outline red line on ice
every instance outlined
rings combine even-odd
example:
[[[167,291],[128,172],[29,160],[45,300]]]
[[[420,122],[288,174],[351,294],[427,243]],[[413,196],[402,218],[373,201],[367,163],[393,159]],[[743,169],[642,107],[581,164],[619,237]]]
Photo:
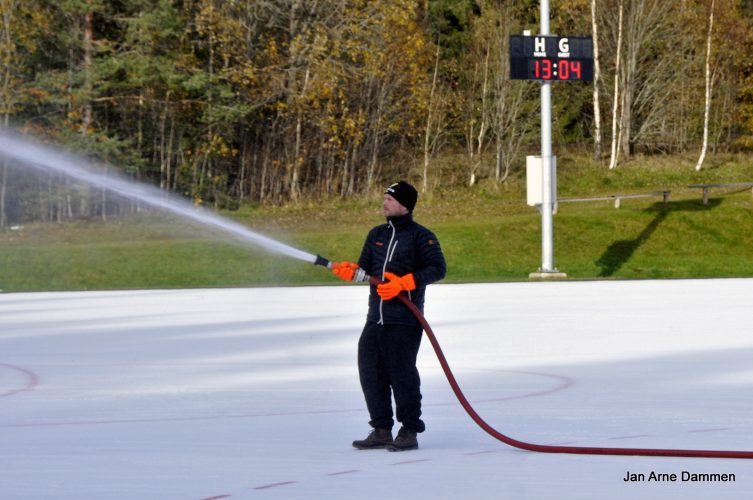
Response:
[[[570,377],[561,375],[538,372],[516,370],[494,369],[481,371],[502,372],[548,378],[557,380],[560,382],[553,387],[516,395],[476,400],[472,401],[476,404],[514,400],[549,395],[567,389],[575,385],[575,380]],[[449,403],[424,403],[424,406],[430,407],[445,406],[450,406],[458,403],[454,401]]]
[[[0,397],[10,396],[21,392],[33,390],[38,385],[39,381],[38,376],[33,372],[25,368],[3,363],[0,363],[0,366],[20,373],[26,378],[25,386],[8,390],[4,392],[0,392]]]
[[[390,464],[391,465],[395,466],[396,465],[403,465],[429,461],[432,459],[415,459],[417,460],[413,460],[398,462]]]
[[[719,431],[730,430],[731,429],[726,427],[723,427],[719,428],[714,428],[702,429],[690,430],[686,432],[692,433],[696,433],[713,432]]]
[[[631,439],[637,438],[650,437],[650,435],[646,434],[639,434],[635,435],[615,436],[608,439],[616,440]]]
[[[295,481],[286,481],[284,482],[274,483],[266,485],[259,486],[252,488],[255,490],[269,489],[272,488],[287,485],[294,484],[297,482]]]
[[[327,474],[327,476],[333,476],[349,474],[353,473],[360,472],[360,470],[355,469],[353,470],[348,470],[330,473]]]

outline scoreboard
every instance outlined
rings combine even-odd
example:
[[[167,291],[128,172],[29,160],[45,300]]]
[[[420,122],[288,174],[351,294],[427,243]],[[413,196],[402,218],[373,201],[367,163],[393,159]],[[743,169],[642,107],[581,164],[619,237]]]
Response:
[[[510,79],[550,81],[591,81],[593,77],[593,42],[591,37],[563,37],[552,35],[516,36],[510,36]]]

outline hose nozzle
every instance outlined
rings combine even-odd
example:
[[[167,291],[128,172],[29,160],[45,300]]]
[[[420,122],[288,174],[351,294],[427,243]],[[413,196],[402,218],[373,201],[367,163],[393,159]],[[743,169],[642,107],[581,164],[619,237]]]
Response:
[[[315,265],[319,265],[327,268],[331,268],[333,263],[329,260],[325,258],[320,255],[316,255],[316,258],[313,264]]]
[[[357,282],[371,282],[371,278],[364,270],[360,268],[356,268],[350,281]],[[316,255],[315,261],[312,263],[315,265],[319,265],[331,269],[333,268],[333,263],[329,260],[325,258],[320,255]],[[380,282],[376,282],[377,285]]]

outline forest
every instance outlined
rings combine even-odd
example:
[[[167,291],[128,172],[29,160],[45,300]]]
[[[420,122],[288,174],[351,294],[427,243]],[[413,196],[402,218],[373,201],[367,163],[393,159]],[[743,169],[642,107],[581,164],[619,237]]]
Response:
[[[509,37],[539,29],[539,1],[527,0],[0,0],[0,126],[75,151],[133,178],[188,197],[196,203],[230,210],[244,204],[280,204],[369,193],[397,175],[412,181],[423,191],[504,182],[525,167],[525,156],[538,150],[540,121],[539,82],[510,79]],[[707,153],[753,151],[753,0],[553,0],[549,3],[552,34],[594,37],[594,81],[553,83],[553,137],[557,148],[593,158],[607,169],[618,168],[635,155],[697,155],[699,169]],[[18,205],[22,190],[14,183],[6,160],[0,160],[0,225],[8,224],[11,204]],[[63,205],[48,189],[45,216],[51,219],[99,210],[94,202]],[[450,176],[438,160],[449,155],[457,160]]]

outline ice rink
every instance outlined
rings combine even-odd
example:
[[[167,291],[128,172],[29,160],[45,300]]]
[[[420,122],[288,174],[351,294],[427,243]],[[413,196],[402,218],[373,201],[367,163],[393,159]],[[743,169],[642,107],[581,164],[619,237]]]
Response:
[[[350,441],[365,437],[370,429],[357,377],[356,346],[366,313],[367,286],[348,285],[320,287],[0,294],[0,500],[87,499],[410,499],[753,499],[753,460],[542,454],[515,449],[491,438],[473,423],[453,396],[429,343],[425,338],[419,357],[427,431],[419,436],[420,450],[400,453],[354,450]],[[606,447],[753,450],[753,333],[750,326],[753,279],[625,281],[434,285],[428,289],[426,314],[466,395],[487,422],[510,437],[531,443]]]

